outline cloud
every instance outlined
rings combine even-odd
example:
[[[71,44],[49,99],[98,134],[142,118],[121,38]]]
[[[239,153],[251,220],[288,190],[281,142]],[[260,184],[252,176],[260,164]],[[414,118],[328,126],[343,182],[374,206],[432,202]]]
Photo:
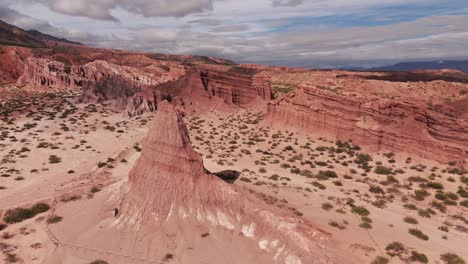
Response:
[[[273,6],[297,6],[303,3],[305,1],[303,0],[273,0],[272,2]]]
[[[468,39],[466,4],[452,0],[437,4],[435,0],[357,0],[353,1],[333,0],[253,0],[249,1],[229,0],[188,0],[171,3],[167,0],[104,0],[100,1],[78,0],[69,5],[71,0],[37,0],[35,5],[11,5],[11,12],[3,12],[3,16],[9,15],[14,24],[28,28],[37,28],[50,34],[68,38],[93,46],[173,54],[192,54],[218,56],[237,61],[281,65],[322,66],[339,66],[353,64],[377,64],[387,61],[468,58],[466,46]],[[93,13],[88,10],[87,1],[95,4]],[[1,1],[19,2],[32,0],[0,0]],[[18,16],[18,12],[13,10],[19,10],[28,16]],[[57,4],[54,12],[47,7]],[[118,18],[121,23],[108,23]],[[433,10],[441,10],[442,16]]]
[[[109,20],[118,20],[110,14],[110,10],[116,5],[117,1],[115,0],[101,0],[97,1],[93,0],[54,0],[47,2],[50,9],[56,12],[68,15],[75,16],[82,16],[96,19]]]
[[[46,32],[55,32],[59,30],[54,27],[48,22],[44,20],[38,19],[22,14],[17,11],[7,7],[0,7],[0,19],[8,23],[27,30],[31,29],[35,29]]]
[[[164,0],[33,0],[17,0],[17,2],[28,3],[41,3],[47,6],[54,12],[71,16],[85,17],[100,20],[104,20],[119,21],[112,13],[116,9],[120,8],[133,13],[142,15],[146,17],[179,17],[194,13],[199,13],[206,10],[212,10],[214,0],[186,0],[182,1]],[[16,1],[10,0],[2,0],[5,2],[13,3]]]

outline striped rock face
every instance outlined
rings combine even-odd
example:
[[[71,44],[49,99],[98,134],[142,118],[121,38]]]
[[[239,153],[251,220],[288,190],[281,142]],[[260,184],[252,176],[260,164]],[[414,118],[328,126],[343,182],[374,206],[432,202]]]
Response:
[[[130,173],[128,185],[124,186],[118,206],[121,210],[117,225],[138,230],[150,225],[156,226],[176,222],[185,227],[191,225],[204,226],[232,231],[232,234],[238,234],[249,240],[254,240],[258,246],[254,251],[267,252],[272,258],[280,263],[346,263],[350,261],[337,260],[339,257],[331,247],[330,238],[299,218],[295,218],[287,212],[267,206],[259,199],[248,194],[244,190],[223,181],[205,170],[201,156],[192,148],[187,129],[179,112],[165,100],[160,105],[143,145],[142,154]]]

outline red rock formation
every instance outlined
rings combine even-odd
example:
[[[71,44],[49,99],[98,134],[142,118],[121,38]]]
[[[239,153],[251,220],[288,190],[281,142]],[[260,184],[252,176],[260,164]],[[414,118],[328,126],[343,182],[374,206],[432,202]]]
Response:
[[[344,96],[336,92],[310,87],[305,87],[296,90],[269,104],[265,122],[269,125],[280,125],[284,127],[296,128],[307,133],[339,140],[351,140],[355,143],[376,151],[389,151],[409,153],[442,162],[457,161],[465,165],[468,158],[468,124],[462,113],[459,117],[449,116],[429,109],[423,104],[388,99],[370,98],[365,99],[351,96]]]
[[[32,53],[30,49],[17,47],[10,47],[4,46],[6,47],[0,47],[0,83],[14,83],[22,74],[24,69],[24,65],[23,61]]]
[[[185,109],[189,111],[212,111],[217,110],[224,111],[228,111],[247,106],[258,98],[265,101],[269,101],[271,97],[270,85],[263,78],[255,78],[252,76],[202,69],[193,68],[186,71],[186,75],[176,81],[163,84],[156,88],[156,93],[159,101],[170,98],[177,98]]]
[[[129,174],[129,183],[123,189],[122,197],[117,208],[120,208],[119,225],[139,229],[149,225],[161,225],[174,220],[182,229],[188,225],[204,226],[213,226],[230,231],[256,241],[261,249],[271,254],[272,259],[286,263],[347,263],[352,261],[340,259],[332,251],[327,236],[301,220],[293,217],[286,212],[271,208],[233,185],[228,184],[216,177],[207,173],[203,166],[201,156],[193,150],[186,128],[181,116],[172,105],[164,101],[160,105],[144,143],[141,156]]]
[[[156,109],[156,102],[169,98],[176,98],[185,106],[192,111],[202,111],[219,110],[228,111],[239,106],[244,107],[258,98],[269,100],[271,96],[270,87],[264,79],[246,75],[195,68],[188,69],[176,64],[172,66],[161,65],[153,61],[153,63],[148,62],[143,66],[128,58],[127,63],[134,65],[133,67],[117,65],[100,60],[77,66],[70,66],[64,63],[47,59],[31,57],[26,60],[24,74],[19,78],[18,83],[26,84],[34,89],[83,89],[82,102],[97,102],[110,101],[114,106],[125,110],[131,116]]]

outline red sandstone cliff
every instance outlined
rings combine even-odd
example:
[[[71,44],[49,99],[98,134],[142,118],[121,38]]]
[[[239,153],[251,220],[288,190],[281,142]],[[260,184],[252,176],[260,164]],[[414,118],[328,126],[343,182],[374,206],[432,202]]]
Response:
[[[268,111],[265,122],[269,125],[279,125],[298,129],[306,133],[331,138],[337,140],[351,140],[355,143],[375,151],[389,151],[409,153],[442,162],[457,161],[465,165],[468,160],[468,124],[466,118],[466,109],[460,108],[465,113],[458,113],[458,116],[451,116],[428,109],[424,104],[411,102],[377,98],[369,98],[365,99],[341,94],[331,91],[310,87],[303,87],[272,102],[268,106]]]
[[[202,226],[212,226],[230,231],[234,234],[239,234],[258,243],[259,249],[270,255],[272,259],[286,263],[349,263],[353,260],[339,259],[328,240],[327,236],[303,221],[290,215],[286,212],[269,207],[256,198],[251,196],[235,186],[226,183],[215,176],[208,174],[204,168],[201,156],[192,149],[188,133],[181,116],[172,105],[164,101],[160,105],[144,143],[142,154],[130,173],[129,182],[123,189],[123,194],[117,207],[121,213],[118,219],[118,226],[140,229],[147,225],[158,226],[173,221],[183,228],[191,225]]]

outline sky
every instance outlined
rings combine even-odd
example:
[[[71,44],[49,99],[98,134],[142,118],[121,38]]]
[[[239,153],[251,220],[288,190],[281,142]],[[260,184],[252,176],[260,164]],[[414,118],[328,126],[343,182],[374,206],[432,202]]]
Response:
[[[240,63],[328,68],[351,67],[373,67],[407,61],[456,60],[468,59],[468,0],[462,0],[34,0],[0,0],[0,19],[25,29],[36,29],[45,33],[99,47],[170,54],[189,54],[222,57]]]

